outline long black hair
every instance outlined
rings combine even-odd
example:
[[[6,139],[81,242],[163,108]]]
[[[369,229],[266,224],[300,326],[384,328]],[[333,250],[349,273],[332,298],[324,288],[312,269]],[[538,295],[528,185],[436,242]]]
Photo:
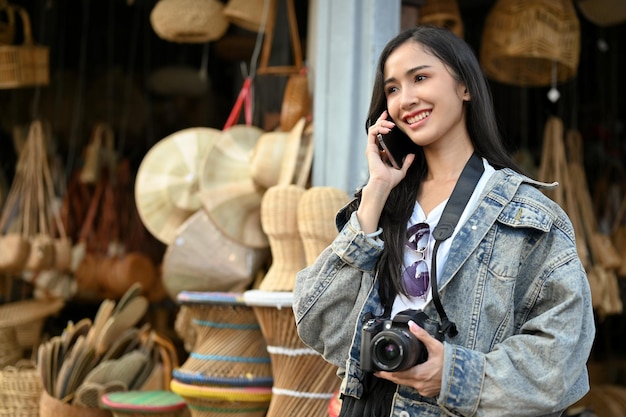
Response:
[[[465,41],[446,29],[430,26],[418,26],[404,31],[387,43],[378,60],[370,106],[366,123],[366,129],[388,108],[384,87],[384,68],[389,55],[401,45],[410,41],[419,43],[430,53],[442,61],[458,82],[464,84],[470,94],[470,101],[465,102],[467,129],[475,151],[497,169],[508,167],[521,172],[517,164],[504,145],[498,127],[489,86],[474,52]],[[383,231],[382,238],[385,242],[385,249],[378,263],[379,290],[383,306],[389,311],[397,294],[405,292],[402,282],[403,251],[405,243],[406,225],[413,211],[419,188],[427,172],[427,166],[422,148],[416,145],[400,129],[393,129],[388,135],[390,141],[402,141],[412,148],[416,156],[406,176],[392,191],[385,204],[379,224]],[[359,190],[353,209],[357,208],[361,196]]]

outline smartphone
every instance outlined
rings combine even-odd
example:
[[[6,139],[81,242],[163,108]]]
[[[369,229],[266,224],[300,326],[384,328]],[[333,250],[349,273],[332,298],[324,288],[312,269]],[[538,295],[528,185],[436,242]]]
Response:
[[[379,133],[377,136],[377,144],[381,153],[383,160],[396,169],[401,169],[402,164],[404,157],[410,153],[416,152],[407,144],[402,143],[401,138],[398,137],[391,140],[387,137]]]

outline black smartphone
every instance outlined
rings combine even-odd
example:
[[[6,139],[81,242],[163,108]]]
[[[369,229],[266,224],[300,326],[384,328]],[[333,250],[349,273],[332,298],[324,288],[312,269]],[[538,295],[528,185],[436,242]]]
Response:
[[[415,151],[411,146],[413,143],[408,144],[399,137],[390,138],[379,133],[377,136],[377,142],[382,158],[394,168],[397,169],[401,169],[402,164],[404,157],[410,153],[414,153]]]

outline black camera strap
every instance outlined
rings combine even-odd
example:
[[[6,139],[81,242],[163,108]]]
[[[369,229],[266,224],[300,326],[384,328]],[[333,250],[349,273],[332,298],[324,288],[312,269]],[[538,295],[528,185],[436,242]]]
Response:
[[[447,335],[453,337],[458,333],[455,324],[449,320],[441,302],[439,295],[437,279],[437,252],[440,244],[447,239],[451,237],[460,218],[474,190],[484,171],[482,159],[474,152],[465,166],[445,207],[440,220],[434,230],[433,235],[435,241],[431,264],[431,268],[432,298],[441,321],[442,332]]]

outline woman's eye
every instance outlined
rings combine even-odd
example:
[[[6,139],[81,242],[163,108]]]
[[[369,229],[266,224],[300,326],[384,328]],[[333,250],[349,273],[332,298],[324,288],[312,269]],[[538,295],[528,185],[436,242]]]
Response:
[[[426,76],[422,75],[416,75],[415,80],[417,82],[418,82],[422,81],[426,79]]]
[[[386,90],[386,94],[388,95],[393,93],[397,91],[399,89],[396,87],[388,87]]]

